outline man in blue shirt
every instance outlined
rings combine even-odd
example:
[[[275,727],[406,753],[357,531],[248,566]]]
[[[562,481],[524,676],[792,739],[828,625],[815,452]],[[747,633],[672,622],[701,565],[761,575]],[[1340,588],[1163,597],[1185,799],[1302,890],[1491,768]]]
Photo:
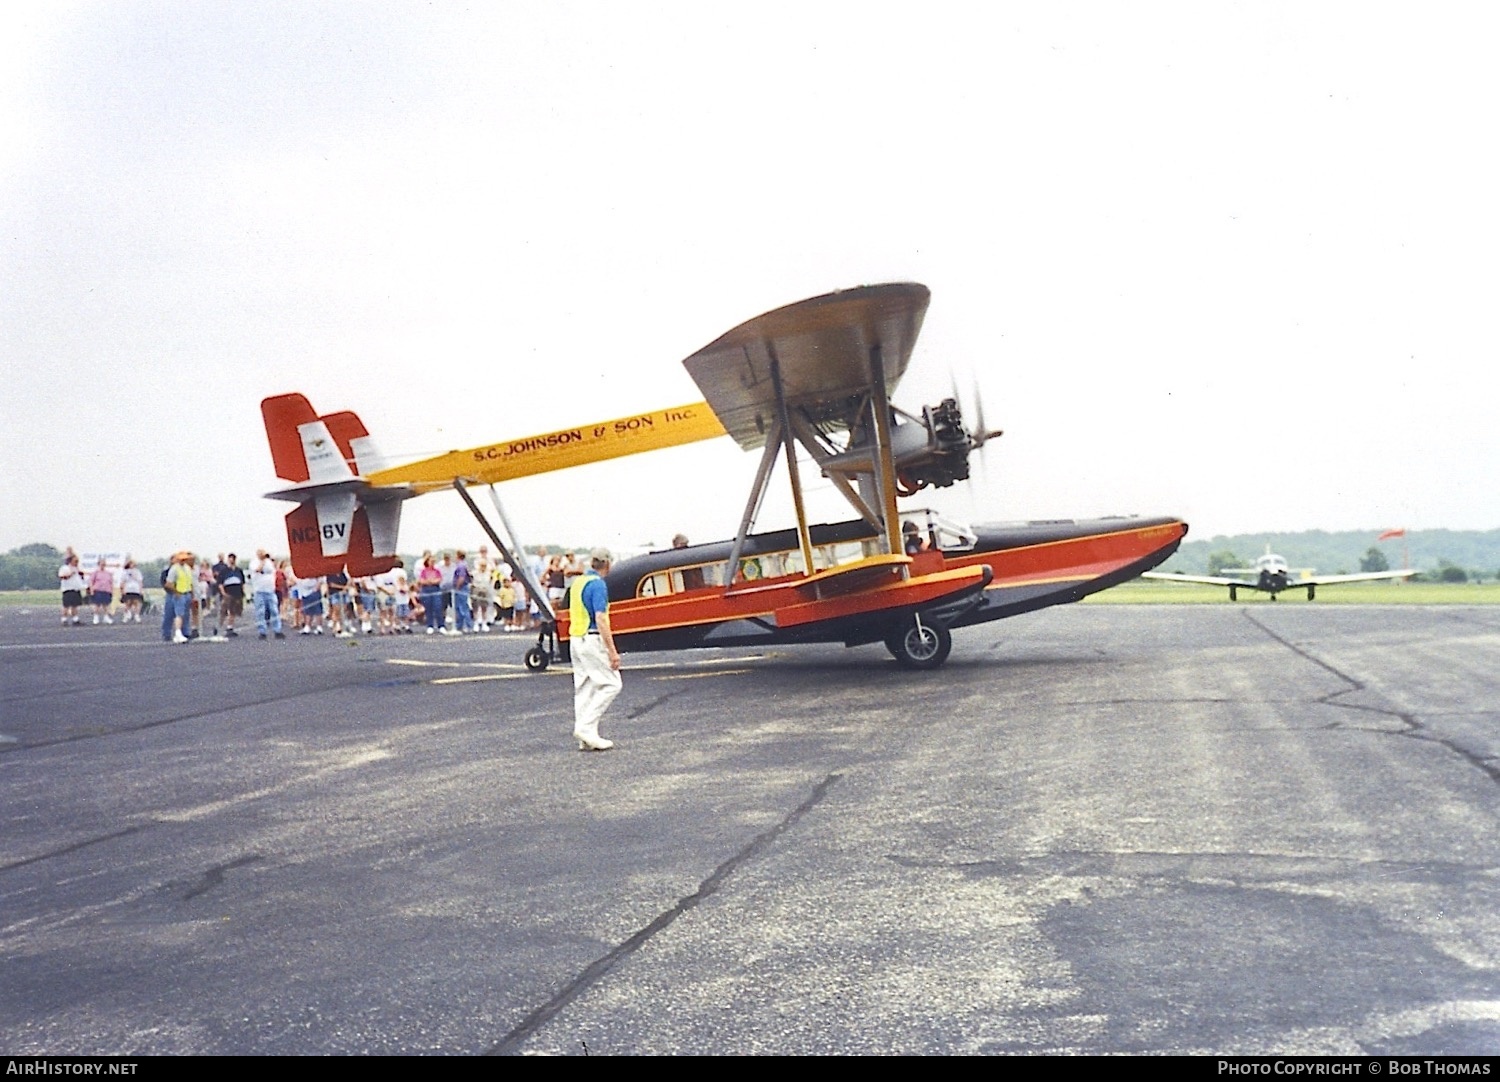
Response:
[[[459,549],[456,555],[456,563],[453,567],[452,591],[455,613],[455,631],[460,634],[474,632],[470,595],[472,577],[466,561],[466,551]]]
[[[610,569],[610,555],[606,549],[595,549],[591,554],[591,567],[572,584],[569,600],[569,638],[575,687],[575,723],[573,735],[582,751],[604,751],[614,747],[613,742],[600,736],[598,730],[600,720],[621,689],[620,656],[615,646],[609,622],[607,587],[602,577]]]

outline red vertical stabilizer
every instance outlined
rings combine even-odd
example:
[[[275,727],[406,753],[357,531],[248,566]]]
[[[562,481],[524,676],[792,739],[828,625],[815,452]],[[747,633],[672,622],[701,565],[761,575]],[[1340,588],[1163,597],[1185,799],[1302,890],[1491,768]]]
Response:
[[[298,426],[318,419],[316,412],[303,395],[294,393],[265,398],[260,404],[276,475],[294,483],[306,482],[310,478]]]
[[[344,458],[354,470],[356,457],[352,444],[353,439],[367,437],[369,434],[359,417],[351,411],[342,411],[319,417],[327,426],[330,434],[338,446]]]

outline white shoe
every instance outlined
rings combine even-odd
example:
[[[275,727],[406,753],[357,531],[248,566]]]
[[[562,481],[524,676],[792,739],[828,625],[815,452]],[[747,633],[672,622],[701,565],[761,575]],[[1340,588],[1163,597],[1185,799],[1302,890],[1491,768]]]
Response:
[[[181,644],[188,643],[190,640],[180,632],[175,633],[172,641],[176,644]]]
[[[298,634],[305,635],[309,635],[312,633],[309,627],[304,626]]]
[[[103,619],[103,622],[108,625],[112,625],[114,622],[111,616],[105,615]]]
[[[575,732],[574,737],[578,742],[580,751],[603,751],[610,750],[615,745],[612,741],[602,738],[589,739]]]
[[[98,626],[100,623],[100,617],[98,614],[94,614],[92,620],[93,626]]]
[[[431,635],[435,633],[435,629],[430,626],[426,628],[426,634]]]

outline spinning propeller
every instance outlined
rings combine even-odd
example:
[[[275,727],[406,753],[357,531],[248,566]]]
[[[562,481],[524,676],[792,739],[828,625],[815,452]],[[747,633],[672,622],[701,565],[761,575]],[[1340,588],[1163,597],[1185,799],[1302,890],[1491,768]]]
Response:
[[[968,431],[971,448],[979,451],[990,439],[1003,435],[1003,430],[990,430],[985,427],[984,411],[981,391],[976,377],[973,382],[972,391],[974,427]],[[956,378],[950,371],[950,379],[953,401],[960,404],[961,413],[968,415],[969,411],[963,405]]]

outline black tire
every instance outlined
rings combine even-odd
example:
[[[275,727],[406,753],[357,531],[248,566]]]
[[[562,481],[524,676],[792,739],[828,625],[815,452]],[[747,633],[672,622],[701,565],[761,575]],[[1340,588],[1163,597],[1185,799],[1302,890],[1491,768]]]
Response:
[[[548,666],[550,659],[547,653],[539,646],[534,646],[527,651],[524,657],[524,662],[528,671],[535,672],[545,671]]]
[[[929,670],[939,668],[950,654],[952,643],[951,634],[945,626],[934,622],[913,620],[887,638],[885,646],[901,667],[917,670]]]

